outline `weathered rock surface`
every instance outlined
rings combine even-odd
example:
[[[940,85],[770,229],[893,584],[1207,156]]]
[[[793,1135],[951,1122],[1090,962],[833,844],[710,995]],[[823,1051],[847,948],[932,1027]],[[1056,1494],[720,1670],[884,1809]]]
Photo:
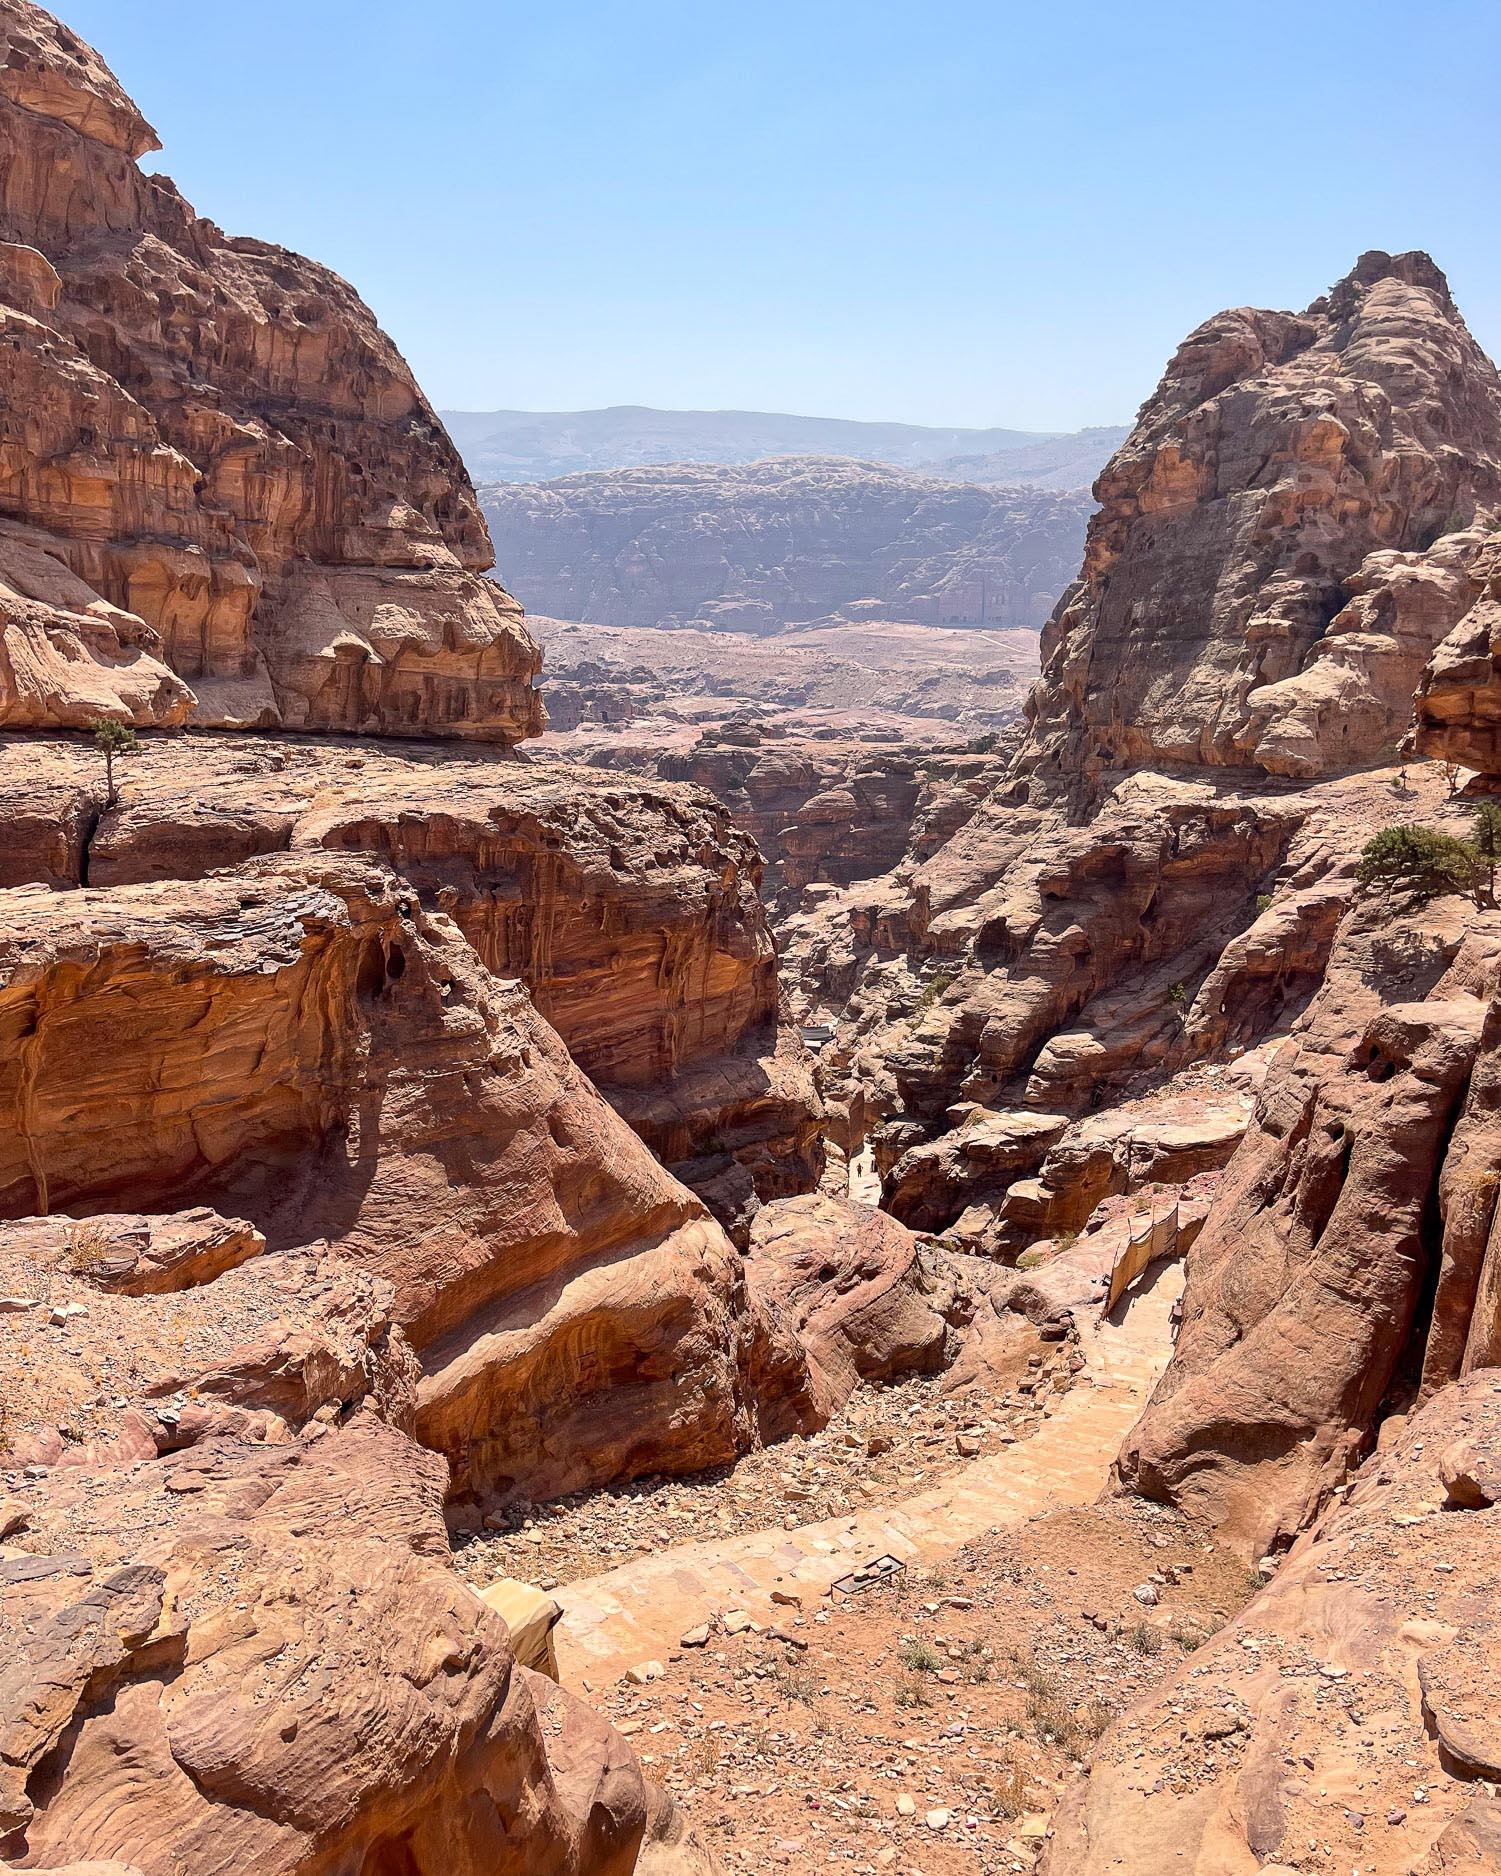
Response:
[[[225,234],[191,210],[165,177],[143,175],[136,160],[157,146],[155,135],[95,53],[28,0],[0,5],[0,319],[7,341],[0,349],[0,725],[75,726],[102,715],[153,727],[182,721],[425,734],[514,742],[542,727],[532,681],[540,660],[513,600],[481,575],[494,556],[461,462],[395,348],[350,286],[288,250]]]
[[[860,606],[923,624],[959,623],[1038,628],[1076,568],[1091,500],[1084,493],[977,487],[841,458],[794,455],[736,467],[684,462],[568,476],[538,485],[486,483],[479,497],[509,579],[528,608],[555,618],[622,626],[705,625],[759,634]]]
[[[372,1400],[337,1429],[320,1417],[297,1439],[275,1421],[233,1432],[189,1407],[163,1450],[75,1449],[71,1464],[17,1482],[26,1524],[0,1551],[0,1850],[26,1869],[119,1862],[150,1876],[182,1870],[300,1872],[320,1866],[437,1876],[633,1871],[645,1839],[681,1834],[669,1805],[651,1795],[624,1740],[556,1687],[514,1664],[504,1623],[450,1570],[442,1512],[444,1465],[383,1418]]]
[[[67,741],[0,741],[0,823],[17,830],[9,852],[0,845],[0,879],[54,885],[199,880],[212,870],[272,852],[373,854],[399,871],[425,909],[450,916],[496,978],[520,978],[585,1070],[661,1156],[703,1187],[732,1173],[724,1216],[740,1218],[761,1197],[811,1188],[819,1171],[819,1104],[807,1062],[790,1031],[779,1035],[776,952],[759,898],[760,859],[726,814],[699,791],[616,780],[600,773],[473,756],[437,763],[419,749],[219,737],[148,743],[120,769],[120,805],[106,810],[99,758]]]
[[[791,1323],[794,1341],[806,1350],[820,1420],[826,1420],[849,1396],[859,1380],[884,1384],[915,1373],[937,1373],[953,1360],[974,1306],[954,1272],[893,1218],[873,1208],[816,1194],[763,1206],[753,1224],[746,1268],[747,1292],[753,1306],[770,1319]]]
[[[1089,802],[1109,770],[1161,764],[1260,769],[1272,774],[1326,775],[1372,759],[1404,733],[1424,636],[1449,630],[1453,554],[1423,569],[1407,558],[1501,500],[1501,379],[1464,327],[1442,275],[1425,254],[1372,254],[1302,315],[1238,309],[1213,317],[1181,346],[1130,438],[1102,474],[1081,577],[1061,602],[1043,637],[1043,678],[1029,706],[1031,737],[1025,767],[1039,785]]]
[[[418,1366],[394,1319],[392,1284],[333,1257],[324,1246],[260,1256],[265,1241],[252,1239],[248,1260],[209,1279],[182,1265],[178,1284],[147,1294],[124,1294],[112,1288],[114,1245],[144,1238],[166,1241],[201,1235],[208,1213],[164,1217],[118,1216],[107,1220],[25,1219],[0,1226],[0,1291],[25,1304],[0,1315],[0,1372],[6,1376],[6,1465],[19,1468],[132,1465],[224,1433],[242,1441],[283,1444],[311,1423],[327,1423],[369,1402],[394,1426],[413,1430]]]
[[[642,1470],[694,1469],[733,1457],[754,1423],[739,1381],[738,1261],[726,1238],[586,1081],[518,984],[495,981],[448,917],[423,912],[408,885],[368,859],[266,856],[185,887],[175,881],[71,894],[21,888],[0,897],[0,1211],[9,1215],[208,1203],[253,1223],[275,1248],[323,1238],[394,1287],[393,1312],[423,1358],[418,1433],[451,1457],[454,1496],[468,1503],[518,1490],[532,1497]],[[235,1270],[189,1299],[240,1281]]]
[[[1489,776],[1501,775],[1501,541],[1493,535],[1468,559],[1465,593],[1471,602],[1431,658],[1418,689],[1415,706],[1415,745],[1421,753],[1474,767]]]
[[[1177,1068],[1227,1046],[1246,1047],[1292,1016],[1317,986],[1339,911],[1316,890],[1329,873],[1354,862],[1362,791],[1338,787],[1326,801],[1293,795],[1258,795],[1144,774],[1121,784],[1090,826],[1071,829],[1052,811],[983,802],[962,830],[921,864],[845,894],[784,927],[805,1007],[841,1016],[838,1045],[823,1055],[823,1083],[856,1143],[874,1129],[880,1169],[923,1194],[910,1222],[943,1229],[969,1204],[968,1179],[947,1176],[970,1161],[962,1136],[941,1143],[970,1120],[969,1106],[1069,1115],[1127,1091],[1134,1076]],[[992,1170],[1032,1174],[1041,1153]],[[1298,893],[1295,902],[1268,891],[1278,884]],[[1385,785],[1365,792],[1390,801]]]
[[[1495,1721],[1500,1695],[1493,1591],[1501,1509],[1449,1509],[1441,1456],[1459,1442],[1501,1456],[1501,1375],[1492,1367],[1444,1389],[1360,1470],[1347,1502],[1332,1505],[1239,1619],[1194,1653],[1165,1685],[1116,1724],[1060,1810],[1040,1868],[1048,1876],[1149,1876],[1168,1867],[1198,1876],[1308,1867],[1311,1841],[1322,1865],[1390,1876],[1486,1876],[1501,1865],[1501,1811],[1492,1792],[1501,1754]]]
[[[1130,1488],[1193,1508],[1257,1553],[1304,1526],[1367,1448],[1380,1409],[1405,1375],[1414,1385],[1426,1365],[1429,1391],[1459,1376],[1469,1334],[1488,1347],[1492,1328],[1476,1310],[1494,1198],[1494,1165],[1485,1149],[1493,1126],[1496,974],[1501,966],[1501,918],[1449,899],[1393,925],[1387,908],[1366,901],[1348,916],[1322,989],[1293,1040],[1273,1064],[1246,1141],[1228,1170],[1191,1262],[1181,1330],[1173,1361],[1121,1455],[1120,1474]],[[1463,1138],[1455,1130],[1470,1086],[1475,1088]],[[1442,1204],[1445,1233],[1441,1272],[1435,1224]]]

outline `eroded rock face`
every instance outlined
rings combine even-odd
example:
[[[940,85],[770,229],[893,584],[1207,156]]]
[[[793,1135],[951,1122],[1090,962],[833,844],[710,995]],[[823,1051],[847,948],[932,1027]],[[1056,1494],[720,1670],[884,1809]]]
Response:
[[[792,1340],[806,1349],[819,1420],[826,1420],[849,1397],[860,1379],[883,1384],[916,1373],[938,1373],[955,1358],[962,1328],[973,1313],[973,1303],[951,1269],[896,1220],[877,1210],[819,1194],[779,1201],[760,1210],[753,1225],[746,1269],[747,1293],[759,1312],[792,1325]]]
[[[1471,766],[1489,777],[1501,776],[1501,538],[1491,535],[1469,561],[1466,597],[1471,601],[1446,638],[1435,649],[1417,690],[1413,741],[1420,753]]]
[[[1322,988],[1297,1035],[1273,1064],[1246,1140],[1227,1172],[1190,1263],[1181,1332],[1169,1370],[1122,1451],[1119,1474],[1130,1489],[1192,1507],[1255,1553],[1305,1525],[1366,1449],[1382,1406],[1404,1377],[1415,1386],[1426,1365],[1429,1392],[1460,1375],[1472,1331],[1482,1361],[1494,1335],[1477,1303],[1488,1253],[1494,1170],[1486,1151],[1492,1127],[1497,969],[1501,959],[1501,920],[1450,900],[1393,924],[1385,908],[1367,903],[1349,914]],[[1433,1289],[1442,1206],[1444,1266]]]
[[[28,0],[0,5],[0,324],[0,397],[7,413],[0,436],[0,724],[69,727],[103,715],[150,727],[184,722],[443,735],[512,743],[542,727],[532,681],[540,661],[513,600],[481,574],[493,561],[483,520],[458,457],[394,347],[352,289],[326,269],[276,246],[226,235],[194,214],[168,181],[136,167],[158,140],[97,55]]]
[[[683,1834],[669,1804],[647,1788],[625,1741],[558,1689],[515,1665],[504,1623],[451,1570],[443,1511],[448,1469],[409,1437],[417,1368],[390,1312],[393,1286],[315,1248],[261,1256],[175,1295],[119,1296],[106,1291],[108,1242],[202,1240],[211,1223],[204,1215],[118,1218],[86,1238],[96,1221],[33,1220],[0,1228],[0,1289],[22,1285],[32,1308],[0,1312],[0,1356],[17,1448],[0,1559],[0,1854],[25,1868],[119,1865],[157,1876],[183,1869],[303,1872],[335,1867],[412,1876],[631,1872],[647,1846]]]
[[[1448,629],[1449,554],[1424,573],[1401,561],[1501,499],[1501,381],[1461,321],[1442,275],[1427,256],[1371,254],[1303,315],[1240,309],[1215,316],[1183,343],[1128,441],[1100,477],[1082,573],[1044,632],[1043,679],[1032,697],[1028,771],[1039,785],[1087,803],[1107,770],[1161,764],[1260,769],[1273,774],[1326,775],[1371,759],[1405,732],[1424,636]]]
[[[216,737],[151,743],[120,767],[121,804],[106,810],[99,758],[67,742],[13,741],[0,747],[0,820],[17,831],[9,853],[0,845],[0,880],[103,885],[198,880],[211,870],[270,852],[369,854],[398,870],[424,908],[450,916],[496,978],[520,978],[581,1066],[661,1157],[714,1197],[723,1217],[741,1219],[758,1200],[813,1187],[820,1167],[819,1101],[795,1034],[779,1028],[776,953],[759,897],[760,858],[723,811],[697,790],[616,780],[596,772],[481,757],[435,763],[421,751]]]
[[[1331,1507],[1245,1611],[1104,1737],[1087,1777],[1077,1782],[1059,1812],[1041,1866],[1046,1876],[1151,1876],[1168,1866],[1199,1876],[1306,1866],[1308,1841],[1327,1846],[1328,1865],[1398,1876],[1490,1872],[1501,1849],[1501,1810],[1492,1794],[1500,1758],[1494,1584],[1501,1511],[1493,1505],[1464,1509],[1448,1493],[1447,1454],[1501,1454],[1501,1375],[1492,1367],[1444,1389],[1361,1469],[1347,1501]]]
[[[372,861],[324,855],[303,860],[271,855],[185,887],[172,881],[75,895],[22,888],[0,896],[0,1212],[10,1215],[208,1203],[253,1223],[275,1248],[322,1238],[393,1287],[392,1313],[423,1358],[417,1429],[451,1458],[454,1496],[472,1503],[518,1491],[534,1497],[644,1470],[695,1469],[732,1458],[749,1437],[754,1414],[740,1387],[739,1265],[728,1239],[586,1081],[518,984],[495,981],[449,918],[423,912],[411,887]]]

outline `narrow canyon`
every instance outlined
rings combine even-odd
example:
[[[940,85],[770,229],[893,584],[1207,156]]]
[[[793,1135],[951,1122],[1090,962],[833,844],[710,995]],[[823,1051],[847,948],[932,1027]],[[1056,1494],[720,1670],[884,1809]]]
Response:
[[[218,229],[142,163],[157,136],[97,53],[31,0],[0,2],[0,1868],[74,1876],[707,1876],[839,1866],[868,1876],[1473,1875],[1501,1871],[1501,909],[1501,382],[1427,254],[1368,252],[1304,312],[1229,309],[1188,335],[1088,495],[817,457],[628,468],[476,490],[442,423],[356,290],[314,260]],[[547,589],[535,624],[500,579]],[[684,511],[731,491],[722,531]]]

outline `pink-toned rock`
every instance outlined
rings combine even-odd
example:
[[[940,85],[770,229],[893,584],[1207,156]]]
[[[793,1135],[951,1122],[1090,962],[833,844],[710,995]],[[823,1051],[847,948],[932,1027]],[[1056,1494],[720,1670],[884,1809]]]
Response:
[[[1415,1333],[1427,1343],[1436,1385],[1456,1374],[1472,1313],[1459,1301],[1436,1308],[1431,1329],[1421,1316],[1430,1223],[1444,1188],[1446,1154],[1475,1064],[1492,1029],[1486,1013],[1501,969],[1501,920],[1448,899],[1393,925],[1387,908],[1371,900],[1350,914],[1301,1036],[1274,1062],[1246,1139],[1228,1170],[1190,1262],[1181,1330],[1171,1364],[1121,1454],[1120,1475],[1131,1489],[1191,1507],[1259,1556],[1276,1536],[1300,1529],[1365,1450],[1385,1395],[1404,1360],[1421,1362],[1408,1340]]]
[[[224,233],[196,215],[167,179],[136,167],[158,139],[95,53],[29,0],[0,6],[0,320],[0,387],[10,417],[0,451],[8,502],[0,536],[0,726],[75,726],[101,715],[153,727],[182,721],[449,736],[512,743],[542,728],[534,680],[540,659],[513,600],[481,575],[493,562],[488,535],[462,464],[399,354],[352,289],[325,268],[281,248]]]
[[[209,1205],[252,1223],[274,1247],[325,1238],[349,1260],[394,1285],[393,1313],[422,1355],[419,1434],[451,1456],[457,1497],[538,1496],[644,1471],[695,1470],[729,1460],[751,1438],[756,1406],[742,1389],[738,1259],[724,1234],[590,1086],[518,984],[496,982],[448,917],[423,912],[407,884],[367,859],[266,856],[192,884],[169,882],[70,894],[19,888],[0,903],[0,1212],[117,1211],[126,1200]],[[181,1298],[183,1308],[256,1271],[260,1258]]]
[[[818,1194],[765,1205],[754,1220],[746,1266],[747,1295],[756,1313],[787,1324],[806,1351],[821,1419],[829,1417],[861,1380],[879,1383],[943,1369],[957,1354],[960,1330],[973,1311],[973,1303],[945,1262],[922,1249],[914,1235],[894,1219],[875,1209]]]
[[[1425,254],[1371,254],[1301,315],[1238,308],[1210,319],[1180,347],[1132,435],[1100,477],[1082,575],[1061,601],[1043,636],[1043,678],[1028,707],[1032,727],[1022,766],[1040,782],[1090,800],[1107,771],[1163,762],[1327,775],[1371,759],[1404,733],[1424,637],[1449,630],[1452,605],[1441,566],[1404,575],[1423,589],[1409,602],[1395,562],[1367,557],[1418,552],[1501,496],[1501,378],[1465,328],[1440,271]],[[1390,610],[1362,603],[1375,584],[1390,596]],[[1390,649],[1370,643],[1376,625]],[[1350,633],[1367,639],[1356,656]]]
[[[1044,1876],[1151,1876],[1168,1867],[1200,1876],[1307,1866],[1310,1838],[1330,1868],[1359,1868],[1379,1876],[1490,1876],[1501,1843],[1499,1807],[1481,1779],[1495,1779],[1500,1684],[1493,1598],[1497,1530],[1491,1510],[1444,1511],[1441,1455],[1461,1443],[1501,1456],[1501,1377],[1490,1369],[1441,1390],[1356,1476],[1348,1500],[1332,1504],[1247,1609],[1128,1712],[1101,1741],[1088,1774],[1076,1781],[1057,1813],[1040,1868]]]

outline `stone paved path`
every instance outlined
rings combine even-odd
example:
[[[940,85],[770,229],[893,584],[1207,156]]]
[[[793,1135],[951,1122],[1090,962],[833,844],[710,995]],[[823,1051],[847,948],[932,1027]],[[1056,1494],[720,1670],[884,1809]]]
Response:
[[[636,1663],[665,1658],[689,1629],[735,1609],[768,1626],[787,1613],[772,1601],[773,1590],[798,1597],[809,1612],[818,1606],[830,1582],[886,1552],[907,1562],[937,1560],[990,1531],[1056,1507],[1092,1502],[1103,1488],[1115,1456],[1166,1364],[1171,1347],[1170,1310],[1182,1287],[1182,1267],[1171,1263],[1149,1273],[1112,1320],[1080,1326],[1086,1368],[1072,1389],[1060,1397],[1033,1436],[998,1453],[971,1462],[938,1484],[898,1503],[872,1506],[790,1531],[777,1528],[673,1547],[552,1592],[565,1611],[556,1635],[563,1684],[573,1688],[608,1685]]]

